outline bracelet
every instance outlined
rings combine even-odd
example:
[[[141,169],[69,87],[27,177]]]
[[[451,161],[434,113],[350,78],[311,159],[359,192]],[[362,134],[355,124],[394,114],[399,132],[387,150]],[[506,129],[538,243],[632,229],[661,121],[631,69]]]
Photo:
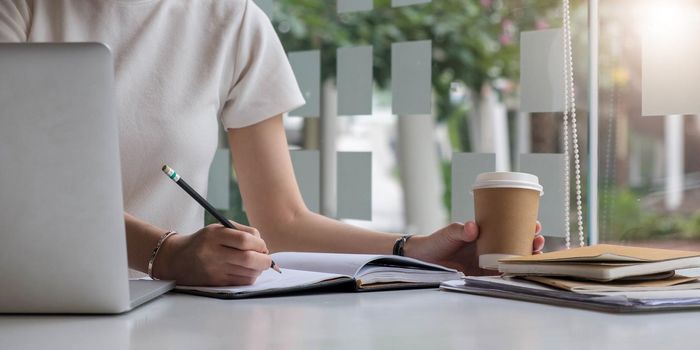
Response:
[[[413,236],[411,235],[405,235],[397,239],[393,247],[393,255],[402,256],[404,256],[404,249],[405,243]]]
[[[160,249],[165,241],[170,237],[177,233],[174,231],[168,231],[161,236],[153,250],[149,259],[148,260],[148,264],[147,271],[148,275],[151,279],[155,280],[158,279],[153,276],[153,266],[156,258]]]

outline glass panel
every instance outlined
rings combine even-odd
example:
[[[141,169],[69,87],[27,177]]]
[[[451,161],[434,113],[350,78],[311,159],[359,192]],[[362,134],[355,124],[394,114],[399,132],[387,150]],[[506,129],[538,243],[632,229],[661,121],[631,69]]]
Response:
[[[231,170],[231,156],[228,149],[217,149],[212,164],[210,168],[208,184],[207,199],[214,208],[228,210],[230,207],[230,192]]]
[[[649,2],[637,5],[639,20],[646,22],[641,28],[641,35],[642,67],[641,71],[642,89],[642,115],[649,116],[659,115],[700,113],[700,69],[697,64],[700,60],[700,46],[685,39],[689,33],[700,33],[700,5],[696,2],[688,2],[675,0],[661,3]]]
[[[653,1],[613,0],[600,3],[601,28],[600,59],[600,151],[598,155],[600,171],[600,239],[607,242],[700,250],[700,156],[700,119],[687,113],[700,113],[700,64],[700,50],[690,35],[700,29],[700,4],[696,1]]]
[[[304,97],[306,101],[305,105],[289,113],[289,115],[307,117],[318,117],[320,114],[320,82],[321,78],[320,51],[316,50],[309,51],[293,52],[289,53],[289,61],[292,67],[298,83]]]
[[[362,11],[370,11],[373,7],[373,0],[338,0],[337,5],[337,9],[338,13],[344,13]]]
[[[429,3],[432,1],[430,0],[392,0],[392,6],[394,7],[407,6],[419,4]]]
[[[392,43],[391,79],[392,93],[392,112],[399,115],[422,114],[430,114],[432,109],[431,92],[431,48],[432,46],[430,41],[417,41],[413,42]]]
[[[564,59],[562,29],[551,29],[547,30],[521,32],[521,49],[520,62],[521,80],[520,85],[521,111],[528,112],[562,112],[564,108]]]
[[[457,222],[462,222],[474,219],[474,199],[471,190],[471,188],[478,174],[485,172],[490,172],[495,170],[496,163],[495,154],[455,153],[452,158],[451,186],[452,192],[451,199],[452,207],[451,220]]]
[[[320,209],[320,155],[319,151],[309,150],[292,150],[290,153],[296,179],[303,198],[306,205],[311,211],[319,213]]]
[[[480,173],[480,168],[470,163],[461,164],[460,156],[452,153],[495,153],[499,169],[516,169],[520,153],[562,153],[560,112],[526,113],[521,106],[520,86],[531,85],[520,80],[520,33],[561,27],[561,0],[523,0],[407,1],[375,0],[373,10],[337,14],[345,1],[293,0],[276,0],[277,9],[273,23],[291,59],[296,52],[311,50],[318,51],[320,71],[319,118],[287,118],[286,125],[290,143],[306,149],[319,149],[322,155],[321,174],[332,173],[324,167],[334,166],[336,151],[356,151],[371,152],[374,163],[372,178],[377,195],[367,199],[374,210],[371,221],[360,223],[365,227],[393,232],[429,233],[453,217],[465,221],[473,216],[469,209],[458,205],[472,202],[458,192],[468,175],[451,173],[453,160],[457,168]],[[586,78],[587,74],[586,2],[572,2],[574,59],[581,149],[587,148]],[[336,117],[350,107],[366,110],[366,97],[353,103],[346,102],[356,97],[347,92],[346,75],[359,69],[358,61],[345,58],[343,49],[371,46],[372,87],[370,116]],[[337,203],[339,198],[325,198],[332,191],[323,186],[339,179],[324,179],[322,175],[322,213],[341,218],[343,208],[334,211],[328,203]],[[553,81],[546,92],[538,87],[528,89],[555,107],[561,93]],[[557,59],[549,56],[557,53],[552,39],[549,46],[524,58],[541,56],[552,62],[547,67],[558,74]],[[408,213],[430,213],[437,218],[426,220]],[[338,177],[353,175],[354,168],[347,174],[338,166]],[[301,83],[310,77],[301,72],[296,74]],[[549,240],[552,249],[564,240]],[[544,71],[523,68],[523,74]],[[405,114],[422,114],[421,119],[414,116],[398,117]]]
[[[255,0],[255,2],[271,19],[273,16],[274,5],[275,0]]]
[[[546,236],[559,237],[565,237],[566,229],[564,217],[565,213],[563,208],[564,198],[564,158],[563,154],[520,154],[520,171],[530,173],[538,176],[540,183],[545,189],[543,196],[540,198],[539,219],[543,228],[542,234]]]
[[[351,219],[371,220],[372,216],[372,200],[371,196],[372,180],[372,152],[338,152],[338,176],[337,187],[338,205],[338,218]]]
[[[372,46],[361,46],[357,47],[338,48],[337,53],[337,79],[338,101],[338,115],[372,115],[373,74],[372,71]]]

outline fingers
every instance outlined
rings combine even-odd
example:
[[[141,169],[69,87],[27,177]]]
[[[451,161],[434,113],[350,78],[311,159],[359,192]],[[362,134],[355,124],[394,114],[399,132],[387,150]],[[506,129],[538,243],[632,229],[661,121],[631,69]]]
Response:
[[[222,246],[237,249],[243,251],[252,251],[267,254],[268,250],[264,241],[260,238],[252,235],[246,232],[230,230],[226,230],[220,234],[220,242]]]
[[[271,259],[269,255],[251,251],[242,251],[227,247],[219,246],[212,253],[204,270],[204,274],[206,277],[204,284],[209,285],[223,286],[228,285],[248,285],[253,284],[263,271],[268,269],[271,264]]]
[[[542,252],[540,251],[544,248],[545,242],[545,240],[543,236],[539,235],[536,235],[533,241],[533,252]]]
[[[245,270],[251,270],[260,272],[269,268],[272,261],[269,255],[250,250],[244,251],[223,247],[220,253],[222,257],[222,260],[228,264],[227,271],[229,273],[233,273],[238,270],[238,272],[234,274],[240,274],[245,275]]]
[[[256,229],[245,226],[241,226],[239,227],[249,229],[252,231],[246,231],[230,229],[220,225],[213,225],[211,238],[223,246],[244,251],[250,250],[266,254],[269,253],[265,242],[261,239],[259,234]]]
[[[540,235],[540,234],[542,230],[542,226],[539,220],[536,222],[535,233],[535,237],[533,241],[533,253],[538,254],[540,254],[545,245],[545,241],[544,237]]]
[[[251,234],[257,237],[261,237],[260,233],[259,232],[256,228],[244,225],[231,220],[229,220],[234,226],[238,230],[246,232]]]

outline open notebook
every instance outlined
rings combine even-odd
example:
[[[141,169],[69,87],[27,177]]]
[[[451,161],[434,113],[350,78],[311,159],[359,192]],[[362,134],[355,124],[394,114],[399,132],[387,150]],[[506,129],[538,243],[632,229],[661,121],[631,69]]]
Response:
[[[255,284],[248,286],[218,287],[177,286],[176,290],[187,293],[227,299],[286,294],[306,290],[328,290],[361,291],[429,287],[437,287],[440,282],[459,278],[463,275],[455,270],[405,257],[382,255],[282,252],[280,252],[272,254],[272,258],[282,269],[281,275],[269,269],[259,277]]]

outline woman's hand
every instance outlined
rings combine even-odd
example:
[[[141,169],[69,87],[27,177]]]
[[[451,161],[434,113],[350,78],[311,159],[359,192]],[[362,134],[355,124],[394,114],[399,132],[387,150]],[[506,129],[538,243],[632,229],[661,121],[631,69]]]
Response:
[[[167,280],[174,280],[181,285],[217,286],[246,285],[252,284],[263,271],[270,268],[271,260],[267,246],[256,229],[239,224],[234,223],[239,230],[229,229],[220,224],[208,225],[192,235],[174,235],[165,241],[154,263],[153,272],[155,278]]]
[[[494,274],[494,272],[481,269],[478,265],[478,257],[476,254],[476,246],[475,242],[479,234],[478,227],[475,222],[470,221],[465,224],[455,223],[451,224],[446,227],[439,230],[429,236],[415,236],[407,241],[404,249],[405,255],[422,260],[435,263],[462,271],[467,275],[477,275]],[[533,249],[534,254],[540,253],[544,246],[544,237],[540,236],[541,225],[538,221],[534,230]]]

